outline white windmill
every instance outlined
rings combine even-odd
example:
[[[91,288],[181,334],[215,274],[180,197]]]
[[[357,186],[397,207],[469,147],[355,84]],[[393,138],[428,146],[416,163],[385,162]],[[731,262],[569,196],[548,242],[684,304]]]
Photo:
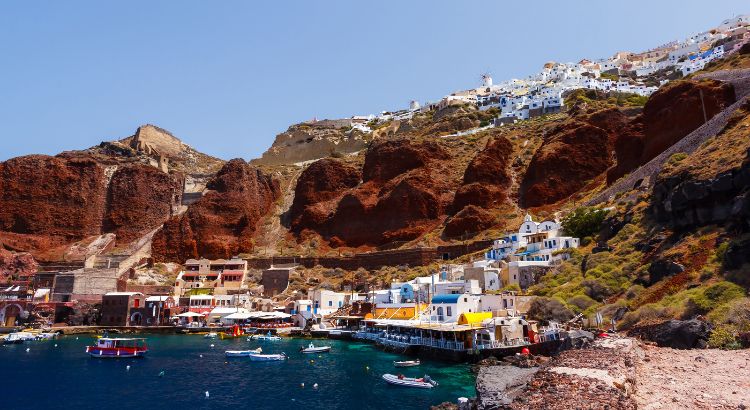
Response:
[[[411,102],[410,100],[409,110],[411,111],[415,111],[420,109],[420,105],[418,101],[414,100],[412,100]]]
[[[493,83],[493,81],[491,75],[487,72],[485,72],[485,73],[481,75],[482,82],[482,86],[485,87],[492,87]]]

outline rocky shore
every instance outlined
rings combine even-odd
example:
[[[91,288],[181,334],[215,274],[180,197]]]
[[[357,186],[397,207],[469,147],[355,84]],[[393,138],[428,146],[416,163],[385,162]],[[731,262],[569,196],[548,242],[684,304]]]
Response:
[[[477,397],[473,404],[478,410],[561,408],[586,409],[744,409],[750,406],[750,350],[728,351],[713,349],[678,350],[647,345],[632,338],[614,336],[599,339],[587,348],[566,351],[546,361],[535,358],[528,360],[540,365],[531,367],[493,364],[479,366],[477,380]]]

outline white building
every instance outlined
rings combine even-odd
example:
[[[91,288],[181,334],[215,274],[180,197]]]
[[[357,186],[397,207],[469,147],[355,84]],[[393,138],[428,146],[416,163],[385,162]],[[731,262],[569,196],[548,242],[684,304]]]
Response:
[[[480,295],[460,294],[445,294],[443,295],[437,295],[433,297],[425,316],[421,317],[423,321],[443,323],[454,323],[458,321],[459,316],[463,313],[473,313],[478,311]]]

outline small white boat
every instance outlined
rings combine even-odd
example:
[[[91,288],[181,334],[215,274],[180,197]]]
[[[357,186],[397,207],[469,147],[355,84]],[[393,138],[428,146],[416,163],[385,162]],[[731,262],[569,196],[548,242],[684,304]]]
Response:
[[[218,334],[215,332],[211,332],[204,335],[204,338],[210,339],[214,339],[218,337]]]
[[[251,361],[282,361],[287,359],[286,354],[282,352],[281,354],[252,354],[248,355]]]
[[[402,375],[384,374],[382,377],[387,383],[400,386],[430,389],[438,385],[438,383],[430,378],[427,374],[422,378],[413,378],[405,377]]]
[[[226,358],[227,357],[249,357],[254,354],[258,354],[262,353],[262,348],[256,348],[258,349],[250,350],[233,350],[225,351]]]
[[[248,336],[248,341],[252,340],[271,341],[277,341],[281,340],[281,337],[273,335],[270,332],[264,335],[253,335],[249,337]]]
[[[332,349],[331,348],[330,346],[325,346],[317,347],[312,344],[311,342],[307,348],[300,348],[300,352],[304,354],[320,353],[324,352],[328,352]]]
[[[407,361],[394,361],[393,363],[395,367],[411,367],[418,366],[421,364],[419,359],[415,360]]]
[[[21,335],[18,334],[20,333],[11,333],[9,334],[3,338],[3,344],[19,344],[23,343],[26,339]]]

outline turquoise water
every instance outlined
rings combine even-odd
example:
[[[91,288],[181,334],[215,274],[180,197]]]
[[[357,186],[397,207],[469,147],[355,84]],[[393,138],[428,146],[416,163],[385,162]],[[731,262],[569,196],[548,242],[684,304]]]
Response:
[[[459,396],[471,397],[475,395],[474,385],[475,379],[467,366],[423,360],[421,367],[394,369],[392,360],[410,360],[405,356],[382,352],[371,345],[355,342],[328,340],[314,340],[315,345],[332,345],[332,352],[315,355],[303,355],[297,351],[310,341],[302,339],[285,339],[281,341],[212,340],[196,335],[148,336],[150,350],[148,357],[140,359],[94,359],[85,354],[85,346],[95,340],[87,336],[68,336],[57,340],[30,342],[19,345],[0,346],[0,372],[2,376],[0,405],[1,409],[40,409],[61,408],[84,409],[102,408],[113,409],[225,409],[229,407],[266,409],[422,409],[446,401],[455,402]],[[429,390],[390,386],[380,378],[383,373],[396,373],[400,372],[409,377],[420,377],[426,373],[441,384]],[[244,358],[225,359],[224,351],[259,347],[266,353],[286,352],[290,359],[284,362],[252,362]]]

